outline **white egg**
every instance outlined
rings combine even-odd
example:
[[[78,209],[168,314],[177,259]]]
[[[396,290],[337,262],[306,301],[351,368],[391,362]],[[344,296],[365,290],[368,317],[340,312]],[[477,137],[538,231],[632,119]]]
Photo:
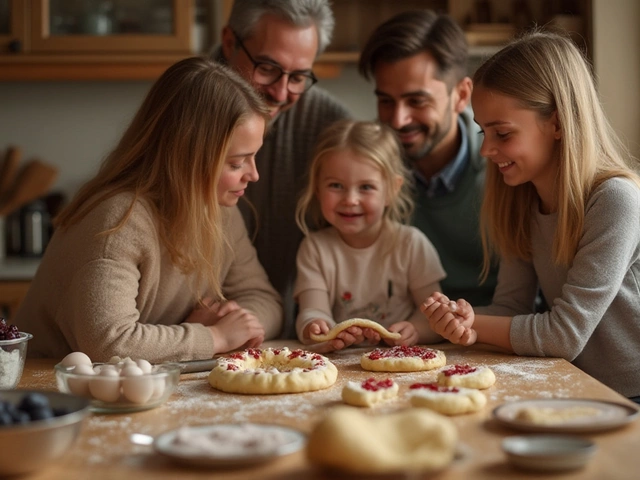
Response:
[[[146,360],[142,359],[138,359],[137,361],[136,359],[136,365],[140,368],[142,369],[143,373],[151,373],[152,369],[152,367],[151,363]]]
[[[89,384],[89,390],[92,396],[97,399],[108,403],[117,401],[120,396],[120,377],[118,371],[115,369],[103,368],[99,374],[90,379]]]
[[[90,396],[89,387],[90,377],[96,375],[90,365],[81,364],[76,366],[71,373],[79,376],[69,376],[67,380],[67,385],[70,392],[75,395],[86,397]]]
[[[113,356],[109,359],[108,363],[111,364],[117,364],[122,361],[121,357],[117,356]]]
[[[91,366],[92,362],[88,355],[82,352],[72,352],[64,357],[61,364],[66,367],[74,367],[80,365],[87,365]]]
[[[134,376],[138,376],[143,375],[143,370],[136,365],[134,363],[133,365],[129,364],[129,365],[124,366],[122,370],[120,371],[120,375],[124,377]]]
[[[165,391],[166,383],[165,378],[160,377],[158,378],[153,378],[153,392],[150,400],[156,400],[162,397]]]
[[[136,366],[127,366],[121,372],[123,377],[122,382],[123,396],[133,403],[144,404],[149,401],[154,392],[154,379],[148,375],[144,375],[141,369]]]
[[[119,369],[117,365],[113,364],[110,364],[106,363],[108,364],[103,364],[95,365],[93,368],[95,373],[98,374],[103,374],[101,373],[107,370],[110,370],[119,374]]]

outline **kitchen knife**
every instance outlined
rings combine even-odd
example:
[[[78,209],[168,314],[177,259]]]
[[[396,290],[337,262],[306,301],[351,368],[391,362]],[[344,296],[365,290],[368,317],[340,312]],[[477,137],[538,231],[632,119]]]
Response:
[[[180,368],[181,374],[189,373],[202,372],[209,371],[213,369],[217,363],[217,359],[208,359],[204,360],[196,360],[188,361],[176,362]]]

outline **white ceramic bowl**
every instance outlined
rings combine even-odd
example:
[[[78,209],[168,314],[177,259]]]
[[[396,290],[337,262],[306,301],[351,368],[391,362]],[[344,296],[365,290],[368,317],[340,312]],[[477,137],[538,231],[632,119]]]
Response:
[[[545,471],[555,471],[572,470],[584,467],[596,450],[596,445],[590,440],[576,436],[560,435],[529,435],[525,436],[514,436],[506,437],[502,443],[502,447],[506,454],[509,461],[512,465],[523,469]]]
[[[77,367],[69,367],[59,364],[54,366],[58,389],[62,392],[80,396],[91,400],[91,411],[105,413],[113,413],[132,412],[154,408],[164,403],[176,389],[180,376],[180,366],[171,362],[152,367],[151,373],[133,376],[123,376],[121,367],[115,370],[121,373],[105,376],[92,373],[76,373]],[[113,364],[103,363],[93,363],[91,367],[94,371],[104,367],[115,368]]]
[[[31,334],[20,331],[20,338],[9,340],[0,340],[0,389],[12,389],[16,388],[21,378],[24,366],[27,350],[28,341],[33,338]]]
[[[18,405],[25,395],[36,393],[46,397],[51,408],[58,411],[63,408],[67,413],[41,420],[33,420],[22,424],[0,425],[0,476],[22,474],[35,471],[63,456],[73,444],[80,433],[83,419],[89,414],[89,400],[57,392],[29,390],[9,390],[0,392],[0,401],[7,402],[14,406]]]

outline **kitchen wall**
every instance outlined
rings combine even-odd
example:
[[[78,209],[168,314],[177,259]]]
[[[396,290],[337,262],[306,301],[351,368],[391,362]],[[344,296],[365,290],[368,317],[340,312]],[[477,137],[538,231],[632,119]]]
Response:
[[[96,172],[101,161],[117,141],[151,86],[151,82],[6,82],[0,84],[0,153],[9,145],[18,145],[23,148],[24,158],[38,157],[57,166],[61,171],[55,187],[69,195]],[[375,103],[372,86],[359,77],[355,67],[346,68],[340,79],[321,80],[321,84],[344,102],[359,119],[373,119],[375,115]]]
[[[95,174],[100,162],[113,146],[128,123],[150,86],[148,82],[0,82],[0,153],[9,145],[22,146],[26,158],[38,157],[59,167],[61,172],[55,188],[72,195],[82,183]],[[640,158],[640,32],[637,28],[637,21],[640,17],[640,3],[635,0],[594,0],[594,52],[596,72],[605,107],[615,127],[626,140],[634,154]],[[321,85],[342,100],[359,119],[371,119],[375,118],[375,102],[372,85],[360,78],[354,66],[348,66],[339,79],[322,80]]]

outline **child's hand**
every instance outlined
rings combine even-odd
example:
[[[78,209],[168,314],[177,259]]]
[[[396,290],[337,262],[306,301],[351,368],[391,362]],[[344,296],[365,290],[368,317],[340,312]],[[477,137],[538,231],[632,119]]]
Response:
[[[263,342],[265,333],[264,328],[255,315],[251,312],[243,308],[237,308],[222,316],[215,324],[208,327],[212,332],[214,339],[214,347],[216,353],[226,352],[237,349],[241,347],[252,348],[259,346]]]
[[[356,326],[352,326],[338,334],[335,339],[313,345],[313,351],[320,353],[324,353],[343,349],[354,344],[365,342],[365,335],[363,330],[371,330],[361,328]],[[330,329],[325,320],[319,319],[314,319],[303,331],[303,343],[307,344],[311,343],[310,336],[311,333],[318,335],[327,333]]]
[[[376,345],[380,342],[381,338],[380,334],[375,330],[371,328],[362,328],[363,335],[365,339],[364,342],[367,345]]]
[[[474,313],[472,308],[469,303],[462,299],[457,302],[453,302],[441,293],[437,292],[427,298],[421,307],[421,310],[428,320],[431,328],[434,332],[454,343],[466,346],[473,344],[477,339],[477,332],[472,327],[474,320]]]
[[[407,321],[401,321],[390,326],[388,330],[392,332],[401,334],[401,338],[397,339],[384,338],[384,342],[391,346],[413,346],[418,342],[419,334],[415,326],[411,323]]]

